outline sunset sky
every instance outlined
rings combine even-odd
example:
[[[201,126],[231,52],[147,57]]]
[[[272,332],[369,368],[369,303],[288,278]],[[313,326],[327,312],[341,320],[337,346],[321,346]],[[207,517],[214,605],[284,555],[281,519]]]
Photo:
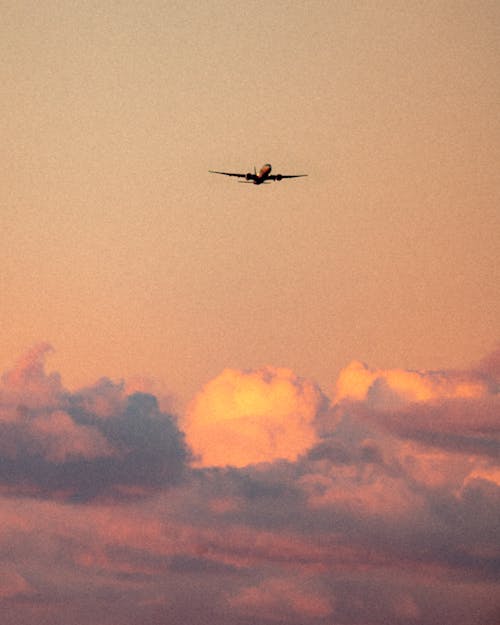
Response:
[[[0,8],[1,133],[0,330],[0,604],[3,625],[181,625],[260,625],[500,624],[500,244],[500,3],[493,1],[337,1],[83,2],[8,0]],[[208,173],[210,169],[245,172],[268,162],[276,173],[309,175],[258,187]]]

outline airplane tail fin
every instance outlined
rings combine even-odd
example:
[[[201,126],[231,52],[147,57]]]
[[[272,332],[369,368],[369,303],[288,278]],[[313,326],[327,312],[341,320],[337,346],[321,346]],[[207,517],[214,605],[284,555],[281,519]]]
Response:
[[[256,170],[256,166],[254,164],[254,173],[255,177],[257,174]]]

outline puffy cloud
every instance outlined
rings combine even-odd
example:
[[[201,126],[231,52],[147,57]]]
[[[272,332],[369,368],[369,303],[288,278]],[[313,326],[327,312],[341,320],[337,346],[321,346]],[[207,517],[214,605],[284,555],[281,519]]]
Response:
[[[425,402],[455,398],[475,398],[483,396],[488,390],[487,384],[481,377],[460,372],[411,371],[398,369],[383,370],[371,369],[365,364],[354,361],[340,373],[336,383],[334,401],[339,402],[346,399],[353,401],[369,401],[371,405],[376,407],[399,408],[402,404],[414,402]]]
[[[123,384],[103,379],[94,386],[72,393],[64,389],[57,373],[46,374],[44,364],[46,355],[50,352],[50,346],[43,344],[32,350],[16,364],[13,370],[3,375],[0,393],[0,487],[5,492],[37,493],[47,498],[55,495],[83,500],[101,495],[119,497],[141,494],[177,482],[183,474],[189,455],[183,436],[172,417],[161,412],[154,396],[138,393],[128,395]]]
[[[46,355],[52,351],[52,347],[47,343],[40,343],[24,354],[16,363],[13,369],[4,373],[1,379],[0,392],[1,403],[4,410],[13,404],[15,406],[37,407],[41,404],[48,406],[56,402],[62,390],[60,375],[56,373],[46,374],[44,366]]]
[[[294,460],[314,444],[317,439],[314,422],[324,403],[324,398],[316,384],[296,377],[289,369],[267,367],[260,370],[248,372],[228,369],[206,385],[188,409],[184,424],[187,439],[193,450],[201,459],[200,465],[209,466],[223,466],[230,465],[241,467],[251,463],[268,462],[278,459]]]
[[[83,425],[78,425],[65,411],[55,411],[47,415],[43,415],[33,420],[30,424],[29,430],[35,440],[39,442],[43,453],[47,460],[53,463],[63,463],[72,458],[82,458],[91,459],[113,455],[113,450],[104,437],[97,429]]]
[[[333,408],[337,418],[344,413],[355,414],[367,423],[376,423],[381,427],[388,430],[401,439],[410,439],[427,448],[440,448],[451,452],[496,457],[500,454],[500,395],[494,379],[494,358],[484,360],[482,366],[468,371],[427,371],[383,370],[371,369],[360,363],[354,362],[342,371],[336,384]],[[428,451],[423,451],[422,456],[428,455]]]
[[[81,389],[69,395],[69,401],[73,411],[77,411],[81,414],[92,415],[100,419],[107,419],[121,413],[125,408],[128,395],[134,394],[125,392],[122,384],[117,384],[106,378],[102,378],[90,387]]]

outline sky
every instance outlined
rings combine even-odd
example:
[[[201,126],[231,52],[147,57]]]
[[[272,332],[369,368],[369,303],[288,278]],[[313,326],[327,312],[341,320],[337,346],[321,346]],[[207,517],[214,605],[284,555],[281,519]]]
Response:
[[[500,263],[500,116],[500,5],[494,1],[260,2],[13,2],[2,2],[0,47],[1,215],[0,243],[0,601],[4,625],[42,624],[107,625],[137,623],[361,625],[452,622],[462,625],[500,625],[500,419],[499,415]],[[274,173],[308,174],[308,178],[246,186],[207,170],[246,172],[270,161]]]

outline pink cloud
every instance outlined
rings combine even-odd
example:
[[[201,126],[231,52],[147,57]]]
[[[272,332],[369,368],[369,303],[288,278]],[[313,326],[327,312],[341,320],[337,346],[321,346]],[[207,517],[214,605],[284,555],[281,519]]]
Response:
[[[260,583],[243,589],[235,596],[230,599],[230,605],[249,614],[254,618],[263,617],[271,620],[282,621],[290,617],[295,618],[326,618],[332,614],[333,606],[332,598],[324,596],[316,589],[307,588],[313,584],[308,579],[272,578]]]
[[[17,404],[21,403],[29,407],[35,407],[42,403],[46,405],[50,405],[57,400],[58,395],[62,389],[61,380],[58,372],[47,375],[44,368],[46,356],[52,351],[52,347],[47,343],[41,343],[30,350],[18,360],[13,369],[7,372],[2,376],[1,395],[3,399],[2,403],[9,401]]]
[[[40,443],[44,450],[44,454],[48,461],[55,463],[62,463],[72,458],[81,458],[94,459],[100,457],[110,456],[116,453],[97,429],[75,423],[69,415],[63,411],[57,411],[39,417],[30,422],[30,429],[34,436]]]
[[[13,597],[20,595],[28,594],[31,590],[30,586],[22,575],[19,574],[12,565],[0,565],[0,600]]]

